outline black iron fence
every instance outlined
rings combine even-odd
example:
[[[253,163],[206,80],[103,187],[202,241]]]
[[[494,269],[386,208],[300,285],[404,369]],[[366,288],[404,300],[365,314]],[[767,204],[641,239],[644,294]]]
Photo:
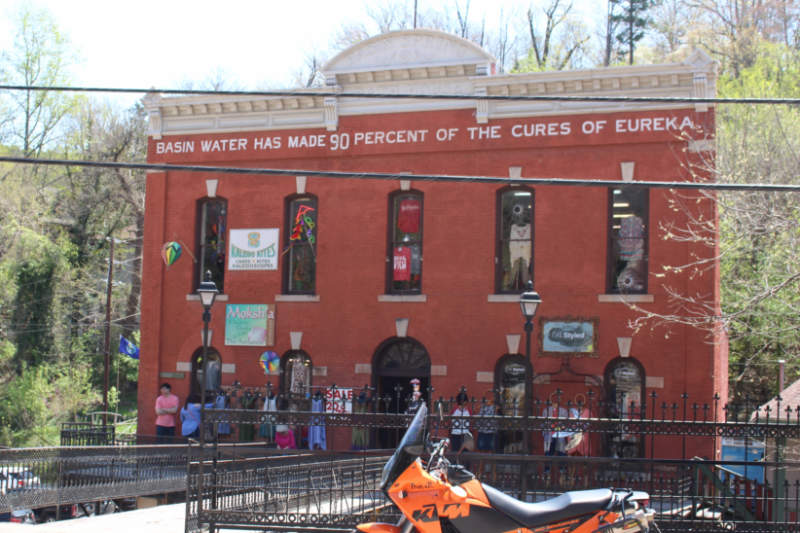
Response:
[[[259,458],[197,459],[190,462],[187,489],[187,531],[198,531],[206,524],[213,529],[248,527],[296,531],[312,528],[325,530],[352,529],[356,523],[368,520],[398,520],[397,512],[379,488],[380,474],[389,455],[384,452],[287,452],[274,450]]]
[[[796,407],[758,408],[748,405],[721,405],[718,399],[697,405],[684,396],[678,402],[652,401],[641,406],[591,402],[551,409],[556,402],[534,402],[528,417],[506,407],[503,414],[470,416],[466,421],[481,447],[481,436],[492,436],[484,453],[466,451],[456,456],[484,482],[526,501],[540,501],[567,491],[603,487],[632,488],[649,492],[661,531],[800,531],[800,411]],[[286,451],[265,451],[263,457],[193,460],[190,465],[188,483],[187,533],[207,524],[212,528],[264,528],[268,530],[351,530],[359,522],[397,519],[397,511],[378,489],[379,471],[385,456],[364,452],[337,453],[308,451],[286,457]],[[285,424],[299,432],[303,427],[325,425],[329,435],[353,430],[369,434],[371,443],[399,438],[412,415],[386,412],[335,413],[235,410],[207,410],[206,423],[212,427],[219,423],[246,426]],[[465,417],[453,416],[451,401],[441,400],[432,404],[428,422],[432,436],[448,436],[454,428],[465,427]],[[560,455],[574,450],[553,450],[557,455],[544,455],[548,438],[555,436],[571,442],[579,436],[584,443],[579,456]],[[520,443],[525,437],[538,444],[533,455],[522,455]],[[469,400],[472,413],[481,413],[488,400]],[[742,458],[720,453],[725,445],[741,448]],[[747,455],[754,446],[762,453],[758,458]],[[207,445],[213,456],[215,442]]]
[[[60,446],[107,446],[116,444],[115,426],[112,424],[95,424],[91,422],[66,422],[61,424],[60,437]]]
[[[798,482],[785,482],[783,496],[777,497],[774,491],[737,475],[730,467],[757,466],[742,462],[556,457],[465,453],[452,459],[466,465],[482,481],[526,501],[542,501],[567,491],[603,487],[623,487],[650,492],[650,504],[657,512],[657,521],[661,531],[800,531],[796,515]],[[193,461],[190,467],[187,532],[199,531],[202,524],[218,529],[235,528],[262,528],[275,531],[312,529],[326,531],[352,531],[357,523],[377,521],[396,522],[400,515],[379,488],[380,470],[388,456],[369,452],[332,453],[324,452],[305,452],[297,454],[221,461],[215,467],[211,461]],[[783,468],[800,469],[800,463],[784,464]],[[758,466],[777,467],[769,462]]]

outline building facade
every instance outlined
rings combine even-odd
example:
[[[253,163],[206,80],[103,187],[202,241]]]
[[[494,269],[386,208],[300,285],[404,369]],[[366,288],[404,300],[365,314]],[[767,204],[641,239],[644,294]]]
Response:
[[[613,399],[623,412],[594,414],[631,415],[654,393],[670,402],[685,393],[699,403],[727,393],[727,347],[724,339],[684,325],[651,323],[636,330],[631,323],[644,312],[667,315],[675,312],[671,294],[698,295],[719,307],[719,267],[675,269],[714,256],[713,246],[665,235],[699,218],[716,223],[714,199],[683,190],[686,209],[676,207],[676,191],[635,186],[636,181],[687,181],[703,177],[702,165],[713,157],[714,107],[676,102],[547,101],[480,98],[528,95],[714,97],[716,65],[699,51],[680,64],[521,74],[497,74],[494,58],[473,44],[443,32],[416,30],[381,35],[348,48],[324,66],[327,87],[278,96],[149,96],[144,100],[149,117],[148,162],[278,170],[252,174],[171,170],[148,173],[142,297],[142,343],[139,384],[139,433],[152,433],[154,400],[160,383],[167,380],[182,399],[199,386],[198,359],[202,351],[202,309],[195,291],[206,271],[222,292],[212,309],[210,349],[223,386],[271,387],[292,400],[292,408],[309,408],[302,401],[330,387],[399,397],[385,408],[403,411],[413,378],[419,378],[423,397],[454,397],[463,386],[469,395],[495,398],[507,407],[523,397],[526,343],[518,297],[530,280],[541,297],[532,338],[533,395],[543,401],[559,390],[564,401],[584,398]],[[525,183],[525,178],[618,179],[618,187]],[[604,443],[604,453],[649,453],[644,441]],[[423,179],[432,175],[503,177],[508,180],[469,182]],[[475,100],[391,98],[408,93],[475,96]],[[161,254],[169,242],[180,245],[182,255],[169,266]],[[384,173],[383,179],[363,179],[362,172]],[[369,93],[378,97],[337,96],[331,93]]]

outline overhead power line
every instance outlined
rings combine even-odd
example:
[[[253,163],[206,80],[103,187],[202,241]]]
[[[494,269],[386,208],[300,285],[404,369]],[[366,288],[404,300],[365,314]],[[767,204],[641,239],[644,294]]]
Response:
[[[158,93],[168,95],[203,95],[236,96],[289,97],[328,97],[382,99],[455,100],[515,101],[574,102],[659,103],[672,104],[682,103],[691,104],[769,104],[796,105],[800,104],[800,98],[738,98],[692,97],[625,96],[557,95],[487,95],[443,94],[373,93],[338,91],[323,91],[311,89],[301,90],[281,90],[265,91],[178,89],[90,87],[7,85],[2,83],[0,90],[19,91],[46,91],[100,93]]]
[[[545,177],[541,178],[513,178],[490,176],[447,175],[429,174],[406,174],[370,172],[322,171],[321,170],[261,168],[150,163],[134,163],[103,161],[48,159],[0,156],[0,162],[57,166],[78,166],[100,168],[112,168],[157,171],[178,171],[256,175],[306,176],[339,179],[398,180],[437,182],[461,182],[595,187],[633,187],[648,188],[739,191],[800,192],[800,185],[788,184],[744,184],[700,182],[652,181],[636,181],[626,182],[609,179],[576,179]]]

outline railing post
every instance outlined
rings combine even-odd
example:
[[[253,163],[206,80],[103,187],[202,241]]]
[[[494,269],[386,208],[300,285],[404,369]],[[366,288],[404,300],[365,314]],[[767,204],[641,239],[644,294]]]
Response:
[[[785,522],[785,506],[786,488],[784,447],[786,443],[785,437],[781,436],[776,437],[776,467],[774,473],[774,481],[775,489],[774,493],[775,501],[774,508],[774,521],[779,522]]]

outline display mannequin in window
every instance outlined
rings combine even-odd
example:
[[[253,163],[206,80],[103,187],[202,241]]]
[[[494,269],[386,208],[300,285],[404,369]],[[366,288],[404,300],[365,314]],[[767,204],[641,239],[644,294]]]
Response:
[[[518,203],[512,207],[512,223],[509,229],[508,246],[508,252],[510,264],[510,284],[512,288],[521,289],[525,287],[530,278],[530,260],[532,252],[531,235],[531,225],[530,220],[526,220],[526,207]]]
[[[621,219],[618,239],[619,253],[619,261],[624,262],[625,266],[617,277],[617,286],[621,292],[638,292],[643,290],[646,272],[644,265],[644,233],[645,229],[641,218],[636,215]]]
[[[415,414],[419,408],[424,402],[421,395],[420,386],[420,381],[417,377],[409,381],[412,386],[412,391],[411,396],[406,412],[408,414]]]
[[[511,265],[511,278],[516,279],[521,275],[521,281],[520,286],[524,287],[529,278],[529,264],[531,253],[531,223],[524,220],[524,214],[525,210],[522,205],[518,204],[513,207],[514,223],[510,226],[509,245],[509,254]]]

